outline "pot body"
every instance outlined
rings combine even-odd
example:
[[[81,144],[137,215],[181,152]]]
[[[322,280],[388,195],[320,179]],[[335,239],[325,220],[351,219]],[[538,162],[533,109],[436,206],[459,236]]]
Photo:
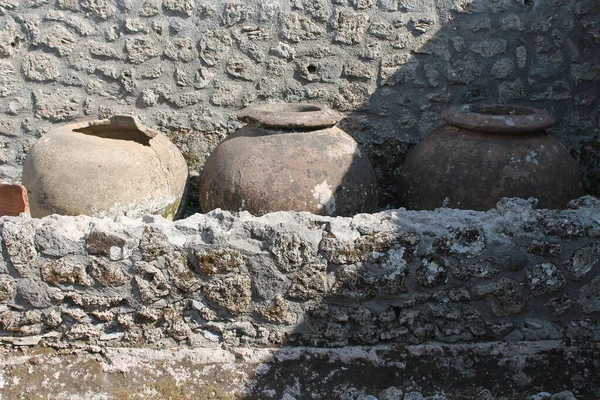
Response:
[[[460,109],[451,110],[443,115],[449,125],[426,136],[408,155],[401,175],[400,186],[404,204],[410,208],[431,210],[442,206],[461,209],[486,210],[493,208],[502,197],[537,198],[539,208],[559,209],[566,207],[569,201],[584,194],[577,165],[565,147],[557,140],[545,132],[546,125],[553,125],[554,120],[546,120],[546,124],[524,116],[533,115],[524,108],[518,117],[502,120],[502,111],[485,109],[484,115],[475,116],[475,121],[460,114],[461,127],[455,126],[452,114],[461,113]],[[519,119],[525,119],[530,128],[519,123]],[[510,126],[516,126],[518,130],[510,130]]]
[[[338,216],[347,216],[363,212],[374,212],[377,202],[375,176],[368,158],[362,153],[354,139],[335,126],[325,127],[297,126],[291,129],[276,128],[285,125],[285,121],[273,123],[278,127],[269,126],[247,125],[229,136],[215,148],[205,164],[200,183],[200,202],[204,212],[217,208],[235,211],[246,210],[255,215],[287,210],[306,211],[316,214]],[[257,120],[250,119],[251,123]]]
[[[158,214],[171,219],[176,215],[181,205],[187,181],[188,170],[184,158],[176,147],[164,136],[142,125],[131,116],[116,116],[108,120],[71,124],[60,127],[46,134],[34,144],[23,166],[23,182],[28,190],[32,216],[40,218],[51,214],[76,215],[82,214],[99,217],[125,215],[135,218],[147,214]]]

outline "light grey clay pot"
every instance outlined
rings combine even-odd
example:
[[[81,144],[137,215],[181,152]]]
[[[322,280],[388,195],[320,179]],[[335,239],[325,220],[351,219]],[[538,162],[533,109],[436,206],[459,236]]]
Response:
[[[60,127],[42,136],[33,146],[23,166],[23,184],[28,188],[31,216],[40,218],[49,214],[104,216],[126,215],[133,218],[148,214],[159,214],[166,218],[173,219],[180,208],[186,187],[188,172],[186,163],[180,152],[168,138],[143,125],[134,116],[118,115],[106,120],[71,124]]]

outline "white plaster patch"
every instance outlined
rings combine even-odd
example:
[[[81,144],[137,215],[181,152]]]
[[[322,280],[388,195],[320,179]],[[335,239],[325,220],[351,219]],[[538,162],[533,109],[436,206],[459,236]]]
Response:
[[[331,149],[330,149],[328,153],[329,157],[339,159],[337,158],[342,158],[346,156],[354,154],[358,156],[358,157],[362,157],[362,154],[359,148],[357,143],[349,143],[343,146]]]
[[[320,184],[316,185],[311,192],[313,196],[319,203],[318,208],[321,209],[324,207],[327,214],[333,214],[336,209],[336,202],[334,194],[331,189],[326,180]]]
[[[536,158],[537,156],[537,152],[534,150],[533,150],[525,156],[525,160],[528,162],[535,163],[533,164],[539,165],[539,163]]]

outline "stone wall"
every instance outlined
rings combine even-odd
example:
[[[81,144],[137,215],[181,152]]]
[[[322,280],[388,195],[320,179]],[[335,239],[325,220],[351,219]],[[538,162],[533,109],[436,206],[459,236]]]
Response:
[[[260,102],[285,101],[312,101],[328,104],[348,115],[342,124],[364,147],[377,169],[383,204],[394,203],[394,181],[407,151],[426,134],[441,124],[440,113],[447,105],[468,102],[513,102],[545,108],[559,120],[553,131],[578,159],[589,193],[600,193],[599,119],[600,107],[598,97],[600,34],[600,4],[595,0],[249,0],[245,1],[177,0],[0,0],[0,177],[19,180],[21,164],[33,141],[55,125],[84,118],[103,118],[115,113],[137,113],[145,123],[170,135],[186,156],[193,175],[199,172],[209,151],[239,124],[233,116],[241,107]]]
[[[467,343],[490,341],[541,340],[600,341],[600,202],[591,196],[574,201],[567,211],[535,210],[524,200],[502,200],[495,209],[485,213],[444,209],[433,212],[389,211],[373,215],[361,214],[351,218],[321,217],[306,213],[274,213],[258,218],[242,212],[238,217],[220,210],[174,222],[151,216],[141,220],[53,216],[40,219],[6,217],[2,219],[2,262],[0,266],[0,335],[19,341],[39,341],[43,334],[51,340],[132,346],[240,346],[305,345],[323,347],[376,344]]]

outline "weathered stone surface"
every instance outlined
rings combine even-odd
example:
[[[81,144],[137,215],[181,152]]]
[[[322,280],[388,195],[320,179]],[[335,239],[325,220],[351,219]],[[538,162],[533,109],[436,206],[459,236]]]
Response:
[[[246,312],[251,302],[251,278],[241,275],[235,275],[216,278],[211,281],[202,288],[202,293],[208,300],[213,302],[217,305],[223,307],[233,314],[238,314]]]
[[[150,264],[138,262],[135,266],[136,268],[136,275],[133,277],[139,291],[142,302],[147,303],[151,303],[163,297],[167,296],[170,292],[169,286],[163,272]]]
[[[214,336],[216,343],[279,344],[289,332],[295,343],[318,343],[323,346],[357,343],[422,343],[433,339],[448,343],[473,343],[491,338],[539,340],[563,338],[581,323],[587,323],[585,332],[593,336],[600,328],[584,316],[597,316],[598,275],[593,267],[577,282],[570,266],[578,249],[594,249],[594,220],[599,203],[585,198],[573,203],[568,211],[535,211],[527,201],[505,200],[496,209],[486,213],[443,209],[433,212],[413,212],[397,210],[351,218],[329,218],[293,213],[268,214],[260,218],[217,211],[207,215],[198,214],[172,224],[158,218],[109,222],[83,217],[49,217],[37,222],[12,218],[4,221],[2,230],[7,268],[12,277],[2,279],[5,302],[15,301],[27,311],[40,310],[53,330],[67,338],[89,338],[82,327],[81,337],[52,313],[57,305],[65,306],[63,319],[85,325],[93,321],[118,321],[125,333],[116,340],[126,343],[176,343],[195,334]],[[7,313],[3,330],[34,333],[41,330],[36,318]],[[578,233],[564,240],[547,236],[547,232],[572,232],[575,225]],[[109,325],[93,328],[101,335],[112,335]],[[28,257],[24,239],[29,234],[33,255]],[[554,251],[556,242],[573,251]],[[505,318],[517,315],[516,323],[506,324]]]
[[[134,64],[139,64],[144,62],[152,58],[156,57],[160,55],[160,51],[157,44],[153,40],[149,38],[144,38],[141,37],[137,38],[133,38],[127,39],[125,47],[125,51],[127,55],[127,59]]]
[[[116,5],[114,0],[80,0],[79,3],[82,9],[94,18],[97,18],[101,20],[106,20],[111,18],[116,15]]]
[[[370,19],[367,13],[359,13],[338,11],[332,24],[336,32],[334,39],[336,41],[348,45],[357,43],[361,43],[364,39],[365,34],[369,25]]]
[[[38,256],[36,251],[34,238],[35,234],[34,224],[32,220],[16,218],[4,222],[2,232],[3,246],[6,252],[7,259],[15,269],[21,276],[26,277],[36,274],[35,262]]]
[[[20,165],[34,136],[39,136],[58,123],[84,115],[106,117],[119,111],[136,114],[169,135],[186,155],[190,168],[198,174],[212,148],[240,125],[234,118],[239,108],[252,102],[311,101],[330,104],[347,114],[344,126],[362,145],[377,168],[382,204],[396,207],[394,179],[409,148],[440,124],[440,108],[462,102],[537,102],[558,119],[553,132],[578,158],[589,191],[598,194],[596,82],[600,82],[596,16],[597,2],[483,0],[437,1],[358,0],[230,1],[147,0],[143,2],[104,0],[0,0],[0,95],[4,100],[0,106],[0,171],[5,179],[19,179]],[[117,236],[127,243],[96,249],[86,247],[91,227],[71,232],[54,229],[58,222],[15,228],[13,219],[4,221],[2,276],[39,282],[43,290],[14,292],[8,301],[25,310],[0,310],[7,333],[33,334],[43,329],[75,339],[96,338],[95,328],[111,343],[176,343],[182,339],[214,344],[249,343],[270,346],[294,340],[309,344],[441,341],[471,343],[478,340],[552,337],[563,333],[574,340],[598,337],[595,281],[598,271],[595,243],[600,235],[596,206],[582,203],[567,211],[535,211],[522,205],[499,206],[498,213],[472,214],[442,209],[435,213],[388,212],[366,224],[360,217],[339,230],[340,221],[307,220],[305,216],[266,218],[257,222],[273,229],[241,229],[237,217],[193,217],[180,223],[185,240],[169,230],[139,228],[128,239],[122,230],[101,229],[108,237]],[[40,280],[40,266],[59,258],[80,262],[94,286],[88,287],[65,280],[54,287]],[[37,55],[51,59],[53,67],[28,75],[23,66]],[[479,227],[484,241],[466,239],[452,229]],[[391,223],[415,231],[417,244],[403,242],[404,234],[385,224]],[[230,310],[236,291],[245,293],[240,304],[250,301],[244,311]],[[363,389],[343,388],[336,392],[355,399]],[[168,319],[158,315],[171,304],[181,304]],[[212,283],[218,289],[212,300],[203,294]],[[138,309],[143,306],[162,311],[151,315]],[[322,304],[338,311],[318,314]],[[232,278],[237,275],[249,278],[249,286]],[[405,393],[418,390],[393,383]],[[553,274],[546,275],[542,266],[550,264]],[[455,288],[465,289],[463,295],[449,294]],[[30,311],[44,312],[42,321]],[[422,260],[439,265],[429,269]],[[57,311],[68,303],[68,312]]]
[[[527,300],[522,288],[516,281],[506,278],[502,278],[495,283],[482,286],[476,288],[475,293],[480,296],[486,296],[488,305],[490,308],[493,314],[499,317],[511,315],[519,313],[525,305]]]
[[[566,282],[564,275],[557,266],[551,263],[546,263],[537,265],[526,271],[526,283],[534,295],[540,295],[555,292],[565,286]]]
[[[0,24],[0,57],[10,57],[14,55],[17,50],[21,47],[24,40],[24,38],[21,34],[18,26],[15,22],[12,17],[5,17]]]
[[[195,1],[189,0],[163,0],[162,5],[163,9],[169,12],[179,13],[189,17],[193,15],[195,11],[196,5]]]
[[[101,286],[108,287],[116,287],[121,286],[128,282],[123,270],[123,266],[111,263],[101,258],[95,258],[91,260],[91,264],[88,268],[89,273]]]
[[[48,291],[48,285],[33,279],[23,279],[18,281],[17,286],[18,294],[34,308],[46,308],[52,305],[51,297]]]
[[[16,285],[14,280],[8,275],[1,274],[0,277],[0,304],[5,304],[9,302],[13,299],[14,295],[16,292]]]
[[[77,39],[74,35],[61,25],[56,25],[48,30],[47,32],[43,33],[40,42],[57,53],[61,56],[68,55],[72,53]]]
[[[40,270],[43,280],[48,283],[57,286],[61,284],[75,284],[87,287],[91,286],[93,282],[86,272],[87,265],[76,259],[71,260],[67,258],[61,258],[54,261],[48,261],[41,266]]]
[[[89,22],[83,18],[66,14],[52,10],[46,15],[45,19],[51,21],[59,21],[65,23],[66,26],[74,30],[78,35],[83,36],[88,36],[93,35],[96,31],[95,27]]]
[[[252,62],[248,59],[239,57],[235,57],[229,59],[226,64],[226,69],[227,73],[233,77],[243,80],[248,81],[254,81],[257,77],[257,72],[256,68]]]
[[[80,104],[81,98],[78,92],[74,90],[64,89],[66,90],[58,90],[53,92],[49,92],[41,90],[35,90],[33,93],[35,116],[54,122],[68,121],[79,115],[80,111]]]
[[[480,41],[473,44],[469,47],[470,50],[485,57],[491,57],[495,55],[501,54],[505,52],[507,45],[506,40],[502,39],[488,39],[486,40]]]
[[[283,24],[281,30],[282,38],[290,42],[295,43],[301,42],[305,40],[316,40],[325,33],[324,27],[308,18],[296,13],[283,14]]]
[[[17,93],[22,89],[22,85],[19,81],[17,74],[14,68],[11,64],[2,62],[0,64],[0,97],[5,97],[13,95]]]
[[[595,267],[597,268],[600,264],[600,244],[592,244],[577,250],[567,264],[567,269],[573,274],[573,279],[578,280],[586,276]]]
[[[467,84],[472,82],[481,75],[481,67],[479,62],[469,54],[461,59],[449,64],[446,69],[446,75],[449,82],[457,84]]]
[[[210,277],[221,274],[226,274],[232,272],[241,272],[245,266],[245,262],[241,254],[235,249],[216,247],[205,247],[195,251],[195,257],[199,266],[199,271],[206,276]]]
[[[53,81],[60,76],[59,67],[59,63],[57,58],[43,53],[29,53],[24,58],[21,67],[21,71],[25,77],[33,81]]]
[[[232,45],[232,39],[229,31],[222,29],[216,29],[210,31],[203,35],[198,44],[198,46],[200,53],[200,59],[210,66],[216,65],[229,51]]]
[[[177,61],[182,61],[188,63],[194,60],[199,56],[195,48],[195,44],[188,38],[183,38],[179,39],[175,39],[166,43],[165,47],[164,52],[165,57]]]
[[[419,268],[416,273],[417,282],[421,285],[425,287],[433,287],[438,286],[444,284],[447,280],[447,272],[448,270],[444,263],[440,261],[423,259],[421,264]]]
[[[600,311],[600,276],[597,276],[588,284],[582,287],[580,293],[578,303],[582,308],[584,313],[589,314]]]

